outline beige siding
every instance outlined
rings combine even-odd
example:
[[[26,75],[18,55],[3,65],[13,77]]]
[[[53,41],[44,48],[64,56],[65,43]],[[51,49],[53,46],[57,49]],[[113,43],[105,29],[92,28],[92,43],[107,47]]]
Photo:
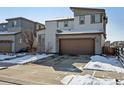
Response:
[[[56,34],[57,26],[57,22],[55,21],[51,21],[53,22],[46,22],[46,26],[45,35],[45,51],[47,52],[51,52],[56,53]]]
[[[45,29],[43,30],[37,31],[37,35],[35,39],[33,47],[37,48],[37,51],[40,52],[45,52]],[[41,35],[41,39],[40,37]],[[44,42],[43,40],[44,38]]]
[[[105,39],[104,35],[101,35],[101,47],[103,47],[105,43]]]
[[[73,22],[75,21],[68,21],[68,26],[66,27],[64,27],[64,21],[58,21],[57,25],[58,23],[58,29],[69,30],[69,29],[73,29],[74,25],[73,27]]]
[[[82,32],[84,31],[87,32],[85,31],[90,32],[88,31],[93,32],[97,32],[101,31],[104,32],[103,25],[103,23],[91,24],[91,19],[90,15],[85,15],[85,24],[79,24],[79,16],[76,16],[74,19],[74,30],[77,31],[82,31]]]

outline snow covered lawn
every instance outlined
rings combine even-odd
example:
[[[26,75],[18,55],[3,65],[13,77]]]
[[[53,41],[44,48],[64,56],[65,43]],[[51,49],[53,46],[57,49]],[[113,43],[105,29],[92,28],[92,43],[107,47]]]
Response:
[[[4,55],[0,55],[0,61],[2,61],[8,59],[15,58],[17,56],[13,55],[15,56]]]
[[[6,67],[0,67],[0,70],[8,68]]]
[[[85,67],[84,68],[84,69],[93,70],[109,71],[115,71],[119,73],[124,73],[124,69],[121,64],[120,61],[119,62],[116,58],[108,57],[107,57],[96,55],[91,57],[91,61],[87,63]]]
[[[16,57],[12,59],[0,61],[2,64],[2,62],[5,63],[11,63],[22,64],[30,62],[33,62],[44,58],[54,55],[52,54],[47,54],[49,55],[45,54],[38,54],[36,55],[27,55],[20,57]]]
[[[124,85],[124,80],[120,80],[116,83],[119,85]]]
[[[11,55],[13,56],[7,55],[0,55],[0,61],[12,59],[18,57],[25,56],[26,54],[24,52],[23,54]]]
[[[87,75],[82,76],[80,75],[71,75],[64,77],[61,81],[61,83],[68,85],[116,85],[116,80],[114,79],[103,79],[97,78],[87,74]]]

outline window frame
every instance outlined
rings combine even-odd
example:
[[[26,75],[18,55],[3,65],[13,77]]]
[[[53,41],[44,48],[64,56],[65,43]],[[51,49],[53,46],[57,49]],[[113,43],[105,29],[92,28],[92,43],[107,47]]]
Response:
[[[6,25],[2,25],[3,28],[6,28]]]
[[[80,15],[79,18],[79,23],[80,25],[85,24],[85,15]],[[83,17],[83,20],[81,20],[81,17]]]
[[[102,22],[102,14],[98,13],[94,14],[89,15],[92,17],[90,17],[91,19],[91,24],[103,23]],[[96,15],[99,15],[100,18],[98,23],[98,20],[96,23]],[[93,19],[93,17],[94,17],[94,18]]]
[[[59,28],[59,22],[57,20],[57,28]]]
[[[16,27],[17,23],[17,21],[15,20],[13,21],[12,22],[12,27]]]
[[[19,42],[21,45],[22,43],[22,39],[20,37]]]
[[[64,27],[68,27],[69,25],[68,26],[69,22],[70,21],[65,20],[64,23]],[[67,23],[66,24],[66,22],[67,22]]]

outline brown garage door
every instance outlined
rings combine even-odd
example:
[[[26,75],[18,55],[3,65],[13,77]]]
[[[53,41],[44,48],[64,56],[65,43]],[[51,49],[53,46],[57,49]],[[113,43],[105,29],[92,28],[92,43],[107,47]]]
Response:
[[[4,41],[6,42],[1,41],[3,42],[0,41],[0,52],[11,52],[12,50],[12,42]]]
[[[64,54],[79,55],[80,54],[85,55],[94,54],[94,39],[60,39],[59,45],[60,43],[59,47],[60,45],[59,49],[60,47],[60,54]]]

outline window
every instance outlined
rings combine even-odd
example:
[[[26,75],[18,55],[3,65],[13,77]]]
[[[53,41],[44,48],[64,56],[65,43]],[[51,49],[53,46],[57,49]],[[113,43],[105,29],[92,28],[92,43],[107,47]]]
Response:
[[[39,30],[42,28],[40,24],[39,26]]]
[[[59,28],[59,22],[57,22],[57,28]]]
[[[83,15],[84,16],[79,16],[79,24],[85,24],[85,16]]]
[[[68,27],[68,21],[64,21],[64,27]]]
[[[12,27],[15,27],[17,25],[17,21],[13,21],[12,23]]]
[[[92,14],[91,17],[91,21],[92,25],[94,23],[101,23],[102,22],[102,18],[101,14]]]
[[[3,25],[3,29],[4,28],[7,26]]]
[[[19,40],[20,44],[22,43],[22,39]]]
[[[27,37],[25,40],[26,43],[29,43],[29,41]]]

